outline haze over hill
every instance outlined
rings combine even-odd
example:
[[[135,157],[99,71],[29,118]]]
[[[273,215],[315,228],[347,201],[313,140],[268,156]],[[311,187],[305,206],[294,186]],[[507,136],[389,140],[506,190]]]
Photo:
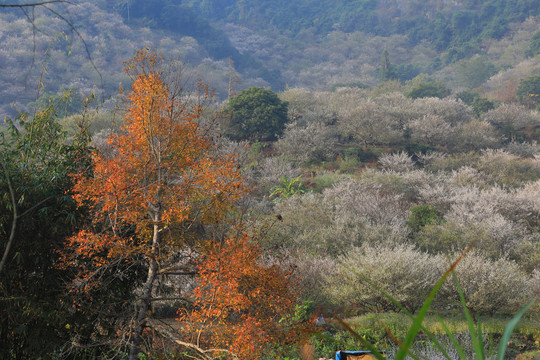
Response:
[[[20,10],[2,11],[0,15],[0,58],[2,94],[1,113],[14,115],[36,99],[37,85],[42,74],[44,85],[39,93],[58,93],[62,89],[73,89],[82,94],[96,93],[105,99],[116,93],[119,86],[126,87],[127,81],[121,71],[122,63],[140,46],[152,46],[168,57],[180,58],[192,67],[194,78],[201,77],[217,90],[218,99],[226,99],[231,78],[242,79],[233,83],[236,91],[251,86],[267,86],[279,92],[287,86],[326,90],[341,84],[373,86],[380,81],[379,68],[383,51],[387,49],[397,80],[407,81],[422,73],[432,74],[448,83],[453,89],[476,88],[498,73],[509,71],[523,61],[533,35],[539,28],[540,2],[532,0],[508,1],[496,0],[444,1],[391,0],[273,1],[208,0],[145,0],[80,1],[72,5],[55,7],[70,20],[86,43],[97,71],[85,51],[85,45],[66,23],[50,12],[41,9],[35,12],[34,29]],[[538,62],[529,60],[526,72],[532,73]],[[500,85],[492,82],[485,87],[491,92]]]

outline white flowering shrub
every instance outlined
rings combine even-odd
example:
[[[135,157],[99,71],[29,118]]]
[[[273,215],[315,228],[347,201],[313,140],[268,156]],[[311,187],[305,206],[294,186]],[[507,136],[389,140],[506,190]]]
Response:
[[[457,350],[455,345],[448,336],[440,335],[435,337],[447,354],[443,354],[439,348],[432,341],[418,341],[414,343],[410,350],[414,354],[419,358],[434,360],[461,360],[462,358]],[[460,346],[467,360],[468,359],[474,359],[476,355],[470,332],[465,331],[463,332],[455,332],[453,336]],[[483,359],[486,360],[493,360],[496,358],[496,354],[491,355],[490,348],[493,344],[490,341],[489,334],[485,333],[482,335],[485,346],[484,351],[486,355]],[[407,356],[406,355],[405,360],[413,360],[413,357]]]
[[[475,167],[484,174],[485,177],[492,183],[506,186],[517,187],[521,186],[530,181],[535,181],[540,178],[540,162],[533,159],[521,158],[515,155],[510,154],[502,150],[486,150],[480,157],[478,163]]]
[[[464,178],[463,171],[453,172],[452,182],[435,186],[426,186],[420,192],[423,203],[430,203],[443,213],[446,223],[427,227],[414,236],[416,243],[423,248],[430,251],[444,251],[461,250],[469,242],[475,240],[477,247],[493,258],[497,258],[501,256],[518,256],[518,250],[523,242],[530,241],[532,236],[536,231],[540,219],[537,206],[540,194],[532,185],[524,189],[519,190],[497,187],[479,187],[477,183],[469,184]],[[467,168],[467,173],[475,174],[474,170]]]
[[[335,210],[338,221],[346,221],[352,219],[363,219],[375,223],[399,226],[403,225],[407,218],[407,214],[410,204],[399,194],[385,192],[381,185],[368,183],[347,179],[337,184],[332,188],[324,191],[324,198],[328,203],[332,203]]]
[[[449,146],[452,151],[457,152],[464,152],[473,150],[477,151],[490,148],[499,148],[502,144],[502,137],[498,135],[495,128],[488,121],[472,120],[471,121],[461,124],[458,127],[455,138],[451,139]]]
[[[424,226],[417,232],[410,235],[410,242],[418,247],[420,250],[425,251],[431,254],[449,254],[464,250],[471,241],[471,238],[465,229],[451,222],[444,222],[440,224],[429,224]]]
[[[413,100],[407,97],[401,92],[393,92],[384,94],[371,98],[378,104],[379,110],[383,113],[385,118],[391,119],[393,123],[397,124],[400,128],[405,129],[410,122],[422,116],[417,111],[417,110],[413,105]]]
[[[268,235],[265,240],[269,247],[276,246],[287,248],[291,251],[301,250],[314,255],[327,255],[336,256],[364,243],[382,243],[393,244],[405,242],[410,230],[404,225],[409,215],[409,210],[411,203],[398,194],[394,193],[390,187],[382,186],[360,181],[354,181],[346,178],[331,187],[324,190],[322,194],[311,192],[275,203],[271,214],[280,214],[282,221],[274,221],[274,225],[269,228]]]
[[[331,104],[331,94],[324,92],[313,92],[303,89],[290,89],[280,95],[281,100],[288,102],[288,117],[290,120],[285,129],[282,136],[276,143],[276,147],[280,154],[290,158],[301,162],[316,161],[333,161],[337,157],[338,130],[335,125],[337,117],[337,113],[333,108]]]
[[[441,99],[432,97],[428,97],[426,98],[419,98],[414,101],[412,107],[417,114],[421,117],[425,115],[434,115],[439,116],[447,123],[453,126],[467,122],[472,118],[473,114],[472,109],[459,100],[448,98]]]
[[[311,122],[303,125],[299,121],[287,124],[282,137],[275,144],[277,150],[282,155],[300,162],[334,160],[338,153],[338,135],[334,126],[328,126],[321,122]]]
[[[432,147],[447,147],[449,143],[456,135],[456,128],[452,126],[449,122],[445,121],[441,115],[428,114],[416,119],[409,124],[409,128],[411,133],[411,139],[416,142],[428,145]]]
[[[289,179],[293,179],[302,174],[302,170],[293,163],[282,157],[268,157],[263,159],[250,169],[250,178],[254,180],[258,185],[266,189],[270,189],[271,187],[279,185],[283,183],[282,177]]]
[[[529,142],[517,142],[513,141],[508,143],[504,149],[504,150],[510,154],[525,158],[533,158],[536,156],[540,155],[540,148],[539,144],[535,141]]]
[[[340,109],[338,116],[338,126],[341,133],[345,136],[351,136],[358,140],[364,147],[375,144],[390,144],[400,142],[403,138],[403,126],[398,119],[386,115],[384,111],[374,100],[369,99],[360,102],[353,108],[348,108]]]
[[[379,186],[381,190],[387,193],[401,194],[406,201],[413,202],[417,199],[419,189],[423,187],[425,183],[431,180],[436,181],[432,179],[432,174],[428,174],[421,170],[417,170],[405,172],[384,171],[380,171],[373,169],[366,169],[358,176],[357,181],[374,186]]]
[[[414,162],[408,154],[404,152],[398,152],[400,153],[385,154],[381,155],[378,160],[381,167],[385,170],[399,172],[407,172],[413,170],[415,166]]]
[[[498,129],[505,137],[507,139],[514,141],[517,136],[517,132],[521,132],[526,130],[529,128],[536,128],[540,123],[540,114],[536,111],[532,111],[522,105],[514,104],[509,104],[503,103],[495,109],[489,111],[482,116],[483,119],[491,124]]]
[[[299,288],[303,291],[300,295],[301,299],[313,301],[318,306],[329,306],[332,304],[332,300],[324,290],[323,292],[326,274],[331,273],[335,268],[339,266],[338,262],[332,257],[323,255],[315,256],[311,256],[310,254],[298,252],[294,256],[290,261],[295,268],[294,274],[298,277]]]
[[[466,187],[467,186],[472,186],[480,188],[486,188],[490,185],[487,184],[485,177],[477,169],[470,166],[464,166],[456,170],[454,170],[448,175],[449,179],[453,185],[458,186]]]
[[[296,196],[280,202],[275,205],[274,212],[280,215],[283,220],[275,222],[273,226],[269,228],[265,241],[270,242],[269,247],[275,246],[284,247],[294,252],[300,250],[313,256],[322,255],[330,255],[334,256],[353,246],[357,246],[361,241],[358,234],[363,225],[359,222],[337,223],[335,218],[336,214],[332,205],[325,201],[321,194],[307,193],[302,196]]]
[[[487,314],[493,315],[496,311],[516,311],[528,301],[531,297],[534,283],[532,278],[524,273],[515,262],[507,260],[503,258],[496,260],[491,260],[477,253],[470,253],[465,256],[456,267],[455,272],[464,293],[467,307],[472,311],[476,313]],[[453,282],[449,281],[445,285],[450,288],[449,292],[457,295],[457,291]]]
[[[364,89],[349,87],[338,88],[335,92],[329,94],[329,104],[330,109],[337,113],[338,112],[343,109],[353,109],[360,102],[366,101],[369,97],[369,91]]]
[[[234,155],[238,160],[239,164],[246,164],[248,160],[249,156],[249,144],[247,141],[243,141],[237,142],[226,137],[220,137],[215,137],[215,148],[220,155]]]
[[[441,152],[434,151],[430,151],[428,152],[415,154],[417,158],[417,162],[422,166],[427,169],[429,169],[432,164],[438,161],[440,161],[446,157],[446,154]]]
[[[368,285],[362,278],[366,278],[382,290],[388,293],[398,301],[411,312],[419,309],[428,294],[445,270],[445,262],[442,256],[430,254],[416,250],[410,245],[401,244],[390,246],[385,245],[367,246],[353,249],[338,259],[340,264],[333,271],[326,276],[325,290],[336,305],[373,311],[397,310],[396,306],[389,301],[381,292]]]
[[[540,274],[540,235],[538,232],[532,234],[526,235],[516,247],[509,256],[510,259],[515,260],[522,270],[529,274]],[[539,287],[535,293],[540,296],[540,287]],[[540,278],[536,279],[540,281]],[[540,283],[536,284],[540,285]]]
[[[324,92],[314,92],[304,89],[290,89],[279,94],[280,100],[288,102],[288,117],[291,122],[299,122],[299,125],[304,126],[308,123],[315,122],[332,123],[336,115],[330,104],[330,100],[331,94]]]

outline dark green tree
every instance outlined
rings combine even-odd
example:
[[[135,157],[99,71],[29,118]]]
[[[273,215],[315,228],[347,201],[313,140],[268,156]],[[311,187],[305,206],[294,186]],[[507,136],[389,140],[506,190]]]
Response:
[[[287,116],[288,102],[282,102],[274,92],[260,87],[250,87],[229,100],[223,111],[228,120],[228,127],[225,131],[229,137],[236,140],[265,141],[272,141],[277,139],[282,133],[287,120]]]
[[[472,107],[474,112],[476,116],[480,116],[481,114],[493,109],[496,107],[496,103],[488,99],[489,98],[481,97],[477,91],[471,90],[465,90],[456,94],[456,98],[461,100],[464,103]]]
[[[410,64],[399,64],[393,66],[393,70],[396,78],[397,79],[403,82],[413,79],[415,77],[420,74],[421,70],[418,66]]]
[[[473,102],[475,98],[479,97],[480,95],[477,91],[473,90],[464,90],[456,94],[456,99],[460,99],[464,103],[470,106]]]
[[[413,86],[406,94],[407,97],[414,99],[419,98],[430,97],[434,97],[443,98],[451,94],[451,90],[447,88],[443,82],[439,80],[432,81],[421,82]]]
[[[107,279],[107,286],[91,291],[84,297],[66,286],[77,274],[78,266],[84,265],[79,258],[72,267],[59,267],[69,249],[68,238],[90,219],[86,210],[77,206],[72,196],[73,183],[72,174],[91,168],[91,156],[88,133],[82,123],[80,133],[70,140],[58,122],[54,109],[52,105],[45,110],[38,112],[32,119],[22,116],[15,121],[7,120],[7,126],[0,130],[0,359],[99,358],[113,358],[116,347],[112,340],[120,321],[131,318],[124,313],[129,312],[129,296],[133,289],[139,285],[145,274],[129,263],[119,263],[114,267],[108,268],[96,275]],[[83,290],[86,286],[82,281],[80,286]]]
[[[410,209],[411,213],[406,223],[407,227],[414,233],[418,232],[427,225],[434,224],[440,224],[442,221],[437,210],[434,206],[430,205],[417,205],[419,206],[414,206]]]
[[[471,105],[476,116],[480,116],[481,114],[489,111],[490,110],[494,109],[496,104],[492,101],[484,97],[475,97]]]
[[[529,48],[526,52],[525,55],[528,57],[533,57],[540,53],[540,31],[537,31],[533,36]]]
[[[390,62],[389,58],[389,54],[387,50],[384,50],[382,57],[380,68],[380,79],[381,81],[385,81],[392,80],[397,78],[393,65]]]
[[[51,354],[70,340],[70,332],[66,325],[72,323],[66,304],[67,300],[64,296],[64,272],[56,268],[55,264],[59,256],[57,252],[62,246],[65,237],[70,235],[81,217],[68,193],[72,185],[69,174],[83,164],[87,154],[87,137],[80,136],[67,145],[65,134],[56,120],[52,108],[39,112],[31,120],[22,115],[17,122],[7,120],[7,126],[0,130],[0,313],[0,359],[27,359],[50,358]]]
[[[488,60],[486,56],[476,56],[471,59],[461,61],[457,66],[457,77],[461,84],[469,88],[474,88],[478,87],[484,83],[487,79],[496,73],[496,69],[494,65]]]
[[[538,107],[540,103],[540,75],[533,75],[528,77],[521,80],[518,87],[516,94],[518,101],[523,105],[533,109]]]

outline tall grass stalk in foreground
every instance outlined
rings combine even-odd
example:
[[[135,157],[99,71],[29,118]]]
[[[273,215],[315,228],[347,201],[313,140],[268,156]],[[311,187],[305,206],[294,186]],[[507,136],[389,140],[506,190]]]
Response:
[[[486,359],[485,346],[482,336],[482,328],[480,324],[475,324],[471,315],[467,307],[464,295],[458,280],[453,271],[466,254],[470,251],[474,243],[471,243],[441,277],[436,284],[426,299],[417,315],[413,315],[389,294],[376,285],[363,275],[348,267],[347,270],[351,271],[370,286],[382,294],[414,321],[408,330],[404,340],[397,339],[388,328],[381,324],[386,330],[389,336],[395,341],[399,348],[394,359],[397,360],[404,360],[407,355],[416,360],[420,357],[412,353],[410,349],[415,339],[420,331],[427,335],[433,343],[441,352],[444,358],[451,360],[450,356],[433,334],[422,325],[424,319],[436,295],[450,274],[452,274],[460,296],[460,299],[467,322],[476,360],[482,360]],[[514,316],[507,324],[499,343],[496,356],[496,360],[503,360],[507,349],[507,344],[514,329],[523,315],[533,304],[537,300],[534,298],[518,312]],[[347,324],[342,320],[338,318],[337,321],[348,331],[358,338],[365,347],[372,352],[374,357],[381,360],[385,359],[382,354],[378,352],[376,348],[355,331]],[[440,316],[439,321],[459,356],[463,360],[467,360],[465,353],[461,346],[444,321]]]

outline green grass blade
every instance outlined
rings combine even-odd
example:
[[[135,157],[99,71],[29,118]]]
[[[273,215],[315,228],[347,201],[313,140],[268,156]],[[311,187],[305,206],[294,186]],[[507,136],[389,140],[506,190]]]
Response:
[[[409,350],[416,336],[422,327],[422,323],[428,311],[435,296],[439,290],[449,274],[445,273],[437,283],[434,288],[430,293],[428,297],[423,304],[418,314],[414,319],[413,323],[409,329],[403,342],[404,347]],[[396,355],[395,360],[403,360],[408,353],[400,347],[400,348]]]
[[[492,359],[494,355],[493,338],[493,334],[491,333],[489,333],[489,338],[488,336],[489,344],[489,359]]]
[[[469,329],[469,333],[470,333],[477,360],[484,360],[483,348],[482,341],[478,339],[478,334],[471,315],[466,305],[466,301],[463,292],[456,275],[452,272],[455,281],[462,305]]]
[[[483,336],[482,327],[480,320],[478,320],[477,323],[477,336],[479,344],[479,349],[481,353],[481,358],[482,360],[485,359],[485,345],[483,340]]]
[[[534,298],[518,312],[506,326],[502,337],[499,344],[497,355],[497,360],[503,360],[507,347],[508,342],[513,331],[516,326],[523,315],[533,304],[536,300],[538,299]]]
[[[348,331],[361,341],[364,347],[365,346],[370,352],[371,350],[373,356],[377,358],[379,360],[386,360],[384,356],[370,343],[354,330],[348,324],[338,317],[334,317],[334,319]],[[419,360],[417,358],[411,354],[408,355],[411,355],[415,360]]]
[[[353,269],[348,267],[343,264],[340,264],[344,267],[349,271],[353,273],[361,279],[366,283],[384,296],[396,306],[410,318],[414,321],[415,319],[414,315],[412,314],[396,300],[392,296],[376,285],[363,275]],[[441,352],[445,357],[449,359],[450,357],[444,348],[432,333],[421,324],[421,329],[430,339]]]
[[[434,298],[446,279],[453,271],[457,265],[466,254],[471,249],[474,244],[473,240],[467,247],[458,258],[441,277],[432,290],[425,301],[418,314],[415,318],[412,324],[407,333],[403,345],[408,349],[412,344],[419,331],[422,327],[422,323],[429,309]],[[401,347],[396,355],[395,360],[401,360],[405,359],[406,353]]]
[[[462,360],[467,360],[467,357],[466,357],[462,347],[461,346],[455,338],[451,331],[450,331],[442,317],[438,316],[439,321],[443,328],[445,332],[451,341],[459,356]],[[445,357],[450,360],[450,358],[448,354],[444,353]]]

